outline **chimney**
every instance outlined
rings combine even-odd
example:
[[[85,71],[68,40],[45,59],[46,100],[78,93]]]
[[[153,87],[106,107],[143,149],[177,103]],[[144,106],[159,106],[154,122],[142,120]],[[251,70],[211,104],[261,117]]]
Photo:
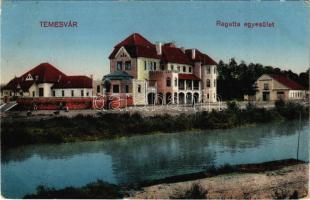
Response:
[[[58,82],[60,82],[61,78],[62,78],[61,73],[58,77],[57,83]]]
[[[157,55],[161,55],[162,53],[162,43],[161,42],[157,42],[156,45],[156,47]]]
[[[180,47],[180,48],[183,53],[185,53],[185,48],[184,47]]]
[[[194,60],[196,56],[196,49],[192,49],[192,59]]]

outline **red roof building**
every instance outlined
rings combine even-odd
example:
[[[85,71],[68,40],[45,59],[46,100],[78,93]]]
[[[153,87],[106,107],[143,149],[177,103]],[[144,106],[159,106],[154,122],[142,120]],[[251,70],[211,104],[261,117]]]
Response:
[[[48,63],[42,63],[28,71],[19,77],[16,77],[7,83],[2,89],[4,96],[13,96],[36,97],[46,97],[59,96],[64,97],[68,96],[72,97],[77,96],[75,97],[88,96],[92,96],[92,79],[86,76],[68,76],[52,65]],[[81,90],[78,92],[71,92],[75,90]],[[76,93],[76,95],[73,94]]]
[[[307,93],[306,89],[304,88],[298,83],[294,81],[283,75],[273,75],[265,74],[258,78],[256,82],[257,90],[255,97],[257,101],[274,101],[282,99],[283,100],[301,100],[305,98]]]
[[[127,82],[122,84],[121,80],[112,80],[109,84],[115,93],[119,93],[122,91],[126,91],[135,95],[133,98],[136,104],[142,104],[155,102],[154,97],[157,93],[163,96],[160,101],[167,103],[168,100],[175,102],[187,103],[194,101],[198,102],[205,101],[214,102],[217,100],[216,87],[217,72],[216,67],[217,63],[208,55],[197,49],[186,49],[182,47],[178,47],[172,42],[166,43],[156,42],[154,44],[138,33],[133,33],[122,41],[115,45],[113,50],[109,56],[110,62],[110,71],[112,74],[117,71],[122,71],[127,73],[132,76],[132,83],[129,87]],[[147,97],[150,93],[151,97]]]

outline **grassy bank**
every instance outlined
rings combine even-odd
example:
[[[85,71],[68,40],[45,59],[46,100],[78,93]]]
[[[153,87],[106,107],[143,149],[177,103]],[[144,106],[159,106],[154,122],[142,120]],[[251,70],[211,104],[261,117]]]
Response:
[[[2,148],[16,147],[20,145],[42,143],[55,143],[68,142],[82,140],[91,140],[106,139],[124,136],[129,136],[135,134],[144,134],[156,132],[174,132],[190,130],[222,129],[236,127],[251,124],[262,123],[285,120],[298,119],[299,117],[308,118],[308,109],[298,104],[292,103],[277,102],[275,108],[271,109],[260,108],[250,105],[245,109],[240,109],[235,102],[228,103],[228,109],[223,111],[202,112],[192,113],[185,115],[171,116],[173,115],[163,115],[144,117],[138,113],[131,114],[129,113],[99,113],[98,116],[87,116],[79,115],[73,118],[61,117],[56,117],[47,119],[35,120],[1,120],[1,132]]]
[[[288,166],[293,166],[304,163],[304,162],[291,159],[286,160],[282,160],[255,164],[248,164],[236,165],[232,166],[227,164],[219,167],[210,169],[206,169],[206,171],[195,173],[176,176],[170,177],[163,179],[150,181],[142,183],[138,183],[133,185],[122,186],[110,184],[99,180],[82,187],[68,187],[61,189],[56,190],[56,189],[43,186],[38,186],[36,194],[28,194],[23,198],[32,198],[49,199],[53,198],[60,199],[65,199],[70,198],[74,199],[79,198],[91,199],[96,198],[122,198],[131,196],[129,191],[138,191],[142,188],[148,186],[161,184],[166,183],[170,184],[175,183],[200,179],[214,177],[218,175],[222,175],[234,173],[259,173],[268,171],[270,173],[278,173],[276,171]],[[180,199],[184,198],[189,199],[201,198],[208,193],[202,189],[199,185],[194,185],[190,190],[185,192],[185,196],[181,196],[171,197]]]

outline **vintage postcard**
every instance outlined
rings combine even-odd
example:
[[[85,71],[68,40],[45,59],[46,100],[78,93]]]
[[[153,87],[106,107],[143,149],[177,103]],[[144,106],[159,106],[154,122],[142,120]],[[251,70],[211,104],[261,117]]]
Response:
[[[1,98],[0,105],[1,127],[1,197],[11,199],[214,199],[292,199],[309,198],[309,122],[310,10],[308,1],[32,1],[19,1],[3,0],[1,4]]]

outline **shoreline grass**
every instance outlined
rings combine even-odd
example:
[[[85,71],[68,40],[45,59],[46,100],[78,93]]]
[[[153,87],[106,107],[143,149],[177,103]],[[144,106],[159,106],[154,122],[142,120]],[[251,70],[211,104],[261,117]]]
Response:
[[[57,143],[81,141],[86,141],[109,139],[140,134],[165,133],[200,130],[225,129],[246,126],[251,126],[258,124],[288,120],[303,118],[308,118],[309,114],[309,108],[292,102],[276,102],[275,107],[271,109],[259,108],[249,104],[245,109],[241,109],[236,102],[230,102],[227,109],[223,111],[200,112],[180,115],[160,115],[144,117],[138,113],[98,113],[98,116],[84,115],[78,115],[72,118],[64,117],[56,117],[47,119],[33,120],[1,120],[1,132],[2,150],[23,145],[45,143]]]

